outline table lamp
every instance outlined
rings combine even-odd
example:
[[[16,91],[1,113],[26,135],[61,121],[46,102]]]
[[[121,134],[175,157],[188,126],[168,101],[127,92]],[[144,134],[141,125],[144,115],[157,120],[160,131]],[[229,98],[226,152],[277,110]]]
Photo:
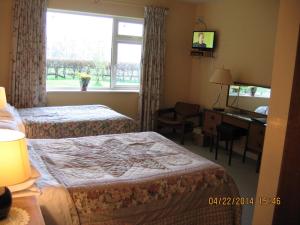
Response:
[[[12,202],[12,198],[11,193],[7,187],[7,186],[14,185],[21,183],[28,179],[31,175],[31,171],[25,136],[24,134],[18,131],[5,129],[0,129],[0,220],[7,217],[11,207]]]
[[[0,87],[0,109],[6,107],[7,102],[6,97],[5,88],[4,87]]]
[[[228,85],[232,84],[232,78],[230,70],[223,67],[224,68],[219,68],[215,70],[209,81],[211,83],[219,84],[220,86],[220,90],[216,100],[212,106],[214,110],[220,111],[224,111],[224,108],[221,108],[220,105],[220,100],[222,92],[223,85]],[[218,107],[215,106],[218,105]]]

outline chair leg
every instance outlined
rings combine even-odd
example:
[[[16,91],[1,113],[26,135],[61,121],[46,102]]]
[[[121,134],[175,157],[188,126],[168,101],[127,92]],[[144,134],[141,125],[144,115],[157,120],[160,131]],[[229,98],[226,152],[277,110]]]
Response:
[[[184,145],[184,133],[181,138],[181,145]]]
[[[211,136],[210,139],[210,152],[214,151],[213,150],[214,142],[214,136]]]
[[[216,143],[215,156],[215,160],[217,160],[218,156],[219,143],[220,139],[219,134],[218,134],[216,139]]]
[[[262,153],[260,153],[259,152],[258,157],[256,168],[256,172],[259,173],[261,162]]]
[[[226,138],[225,144],[225,148],[227,155],[228,153],[228,140]]]
[[[184,132],[181,136],[181,142],[180,140],[181,145],[184,145]]]
[[[231,160],[233,148],[233,139],[231,139],[230,144],[229,157],[228,165],[230,166],[231,164]]]
[[[182,128],[181,141],[181,145],[184,145],[184,141],[185,131],[185,125],[183,125]]]
[[[244,151],[243,155],[242,162],[245,163],[246,157],[247,148],[245,148]]]
[[[159,131],[159,123],[157,122],[155,122],[154,127],[154,131],[158,133]]]

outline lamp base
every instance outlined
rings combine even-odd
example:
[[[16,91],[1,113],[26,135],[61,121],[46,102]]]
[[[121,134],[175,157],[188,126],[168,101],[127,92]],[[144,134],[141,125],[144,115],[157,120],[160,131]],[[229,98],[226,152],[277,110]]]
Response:
[[[0,220],[5,219],[7,217],[11,207],[12,203],[12,196],[10,190],[6,187],[2,188],[0,188]]]

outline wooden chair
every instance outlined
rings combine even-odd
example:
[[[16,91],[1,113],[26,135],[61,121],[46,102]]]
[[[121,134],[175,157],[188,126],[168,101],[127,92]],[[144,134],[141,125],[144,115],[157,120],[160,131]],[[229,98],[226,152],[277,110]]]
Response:
[[[238,140],[239,139],[243,136],[247,136],[247,130],[242,128],[236,127],[230,124],[224,123],[223,122],[217,126],[217,138],[216,145],[215,158],[217,161],[218,154],[219,142],[221,141],[225,141],[226,145],[225,146],[226,151],[228,151],[228,144],[230,144],[229,150],[229,154],[228,165],[231,165],[231,159],[233,150],[233,146],[234,140]]]
[[[193,131],[194,125],[193,121],[190,120],[193,118],[199,118],[199,122],[198,126],[202,121],[202,114],[200,111],[200,106],[196,104],[193,104],[181,102],[177,102],[175,106],[176,107],[171,108],[163,109],[158,110],[156,114],[156,123],[155,121],[156,126],[156,130],[157,132],[160,128],[167,127],[172,128],[174,133],[176,130],[180,130],[181,136],[181,144],[185,144],[184,143],[185,134]]]
[[[208,137],[209,137],[210,143],[210,152],[212,152],[214,147],[217,135],[217,126],[222,123],[222,114],[219,113],[212,110],[204,110],[204,118],[202,131],[205,136]]]

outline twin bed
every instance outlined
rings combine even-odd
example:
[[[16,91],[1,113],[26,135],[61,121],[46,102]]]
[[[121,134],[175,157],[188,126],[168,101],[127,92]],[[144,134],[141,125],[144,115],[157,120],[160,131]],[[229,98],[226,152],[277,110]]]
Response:
[[[115,111],[103,105],[82,105],[78,106],[69,106],[47,107],[26,108],[17,110],[17,112],[23,121],[27,138],[64,138],[73,137],[92,136],[104,134],[126,133],[137,131],[137,125],[134,120]]]
[[[42,175],[37,184],[42,191],[39,200],[46,223],[50,225],[77,225],[82,224],[105,225],[129,225],[138,224],[153,225],[240,225],[241,207],[237,205],[209,205],[209,197],[238,197],[239,193],[235,184],[231,178],[222,167],[191,152],[156,133],[152,132],[133,133],[137,130],[135,122],[129,118],[115,112],[112,113],[113,117],[109,118],[108,108],[103,106],[82,106],[82,113],[79,106],[60,109],[56,107],[18,110],[25,126],[25,130],[31,139],[28,140],[29,151],[32,163]],[[104,118],[104,126],[97,116]],[[91,119],[86,119],[86,115],[91,115]],[[79,119],[81,113],[83,120]]]

